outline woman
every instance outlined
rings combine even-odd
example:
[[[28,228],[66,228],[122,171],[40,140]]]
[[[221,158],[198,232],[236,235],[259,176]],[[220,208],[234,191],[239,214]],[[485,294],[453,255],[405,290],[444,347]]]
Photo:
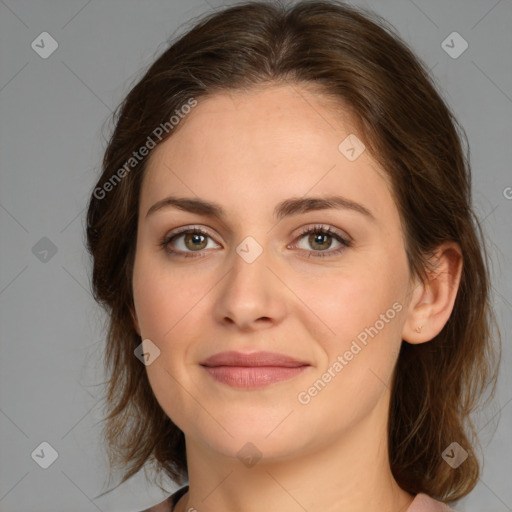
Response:
[[[109,378],[105,431],[112,468],[123,470],[123,482],[149,463],[179,484],[189,483],[152,510],[196,511],[321,510],[412,512],[449,510],[448,505],[471,491],[479,477],[475,434],[469,415],[489,383],[492,392],[496,377],[486,253],[481,231],[471,207],[470,170],[455,120],[420,63],[394,31],[375,15],[336,2],[310,1],[286,8],[273,3],[247,2],[207,16],[169,47],[155,62],[123,102],[89,206],[87,236],[93,260],[93,289],[110,316],[105,363]]]

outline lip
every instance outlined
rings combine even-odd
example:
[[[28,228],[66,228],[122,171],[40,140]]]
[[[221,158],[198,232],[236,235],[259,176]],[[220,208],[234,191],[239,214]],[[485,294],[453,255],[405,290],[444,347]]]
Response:
[[[234,351],[228,351],[215,354],[199,364],[210,367],[226,366],[249,367],[259,367],[266,366],[291,368],[309,365],[309,363],[292,358],[283,354],[272,352],[264,351],[249,353],[245,353]]]
[[[310,364],[306,362],[297,360],[286,355],[272,352],[243,353],[234,351],[229,351],[216,354],[199,363],[212,378],[229,386],[246,389],[266,386],[281,381],[290,379],[302,373]]]

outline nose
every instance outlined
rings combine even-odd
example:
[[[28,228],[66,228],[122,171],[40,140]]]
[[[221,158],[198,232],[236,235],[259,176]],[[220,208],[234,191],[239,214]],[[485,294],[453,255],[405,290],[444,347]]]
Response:
[[[243,252],[234,254],[232,268],[216,289],[218,295],[215,304],[215,318],[223,325],[245,331],[265,329],[280,324],[286,314],[286,287],[278,276],[279,272],[274,269],[278,266],[272,260],[271,251],[265,250],[254,260],[245,257]]]

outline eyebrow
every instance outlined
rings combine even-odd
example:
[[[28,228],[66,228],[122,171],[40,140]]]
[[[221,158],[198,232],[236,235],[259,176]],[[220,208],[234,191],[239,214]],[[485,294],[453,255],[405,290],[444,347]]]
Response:
[[[340,209],[351,210],[359,213],[371,220],[376,221],[375,217],[369,209],[358,203],[341,196],[328,196],[324,197],[316,197],[290,198],[279,203],[274,210],[274,218],[279,221],[284,217],[301,214],[311,211],[330,209]],[[202,199],[194,198],[175,197],[171,196],[160,200],[150,207],[146,214],[146,217],[157,211],[167,207],[173,207],[188,212],[217,218],[221,220],[226,220],[226,215],[225,210],[220,205]]]

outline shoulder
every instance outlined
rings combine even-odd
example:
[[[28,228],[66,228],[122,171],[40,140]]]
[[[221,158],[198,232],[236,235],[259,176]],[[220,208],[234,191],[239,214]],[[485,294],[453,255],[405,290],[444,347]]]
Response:
[[[170,495],[167,499],[160,503],[149,508],[145,509],[140,512],[171,512],[174,504],[170,501],[171,497]]]
[[[177,502],[188,490],[188,485],[181,488],[176,491],[165,500],[153,506],[140,512],[172,512]]]
[[[415,496],[413,501],[409,507],[406,512],[455,512],[445,504],[432,498],[424,493],[420,493]]]

